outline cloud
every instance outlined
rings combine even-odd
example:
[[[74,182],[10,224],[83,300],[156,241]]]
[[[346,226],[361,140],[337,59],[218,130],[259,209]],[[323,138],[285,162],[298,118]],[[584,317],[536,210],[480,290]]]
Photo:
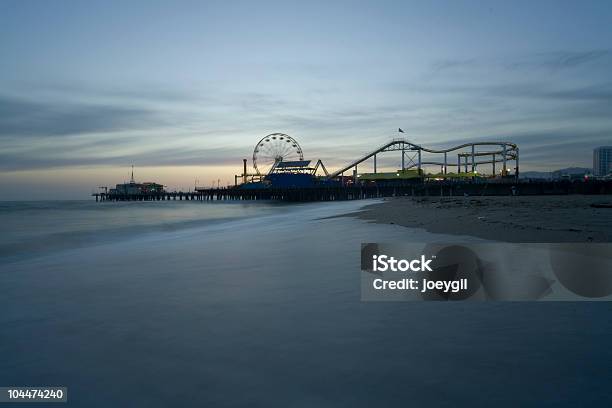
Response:
[[[544,94],[544,96],[557,99],[580,101],[593,101],[607,103],[612,103],[612,83],[601,84],[570,89],[565,89],[550,91]]]
[[[171,108],[167,109],[150,107],[158,100],[136,102],[134,98],[138,93],[127,90],[118,94],[111,91],[101,94],[96,92],[89,96],[75,88],[74,94],[46,96],[39,101],[0,94],[0,140],[3,148],[0,152],[0,170],[5,171],[87,166],[124,166],[131,163],[156,166],[219,165],[229,163],[234,156],[228,148],[219,147],[211,136],[213,123],[203,129],[199,121],[206,116],[206,106],[201,107],[199,114]],[[115,102],[78,103],[79,98],[91,100],[97,98],[107,99],[111,94]],[[150,90],[141,95],[153,95],[164,100],[171,95]],[[186,101],[178,93],[175,100],[170,100],[171,105],[177,100]],[[226,135],[227,129],[220,128],[217,134]]]
[[[404,91],[413,91],[430,96],[438,96],[446,94],[450,96],[456,96],[469,98],[476,97],[491,97],[503,99],[507,98],[531,100],[545,99],[563,102],[585,102],[608,103],[612,102],[612,82],[591,83],[586,85],[541,81],[521,81],[503,83],[495,82],[486,83],[482,82],[476,83],[450,84],[442,83],[418,85],[408,84],[395,84],[394,86]]]
[[[612,50],[604,49],[584,50],[586,51],[565,50],[526,54],[517,56],[491,57],[469,57],[437,60],[430,64],[430,71],[434,74],[443,74],[450,70],[453,74],[460,69],[469,69],[475,71],[515,70],[518,71],[543,69],[547,71],[558,71],[567,70],[580,67],[597,62],[602,62],[608,64],[611,62]]]
[[[103,154],[93,157],[83,157],[79,155],[77,150],[69,155],[54,154],[46,148],[37,151],[21,153],[0,153],[0,171],[11,171],[60,168],[86,166],[126,166],[130,164],[165,167],[170,166],[234,165],[238,167],[240,159],[234,150],[227,148],[202,148],[198,149],[190,148],[158,148],[150,150],[143,151],[132,154],[121,154],[117,155]]]
[[[431,68],[435,73],[439,73],[443,71],[448,70],[459,68],[474,67],[478,66],[481,63],[475,58],[468,58],[464,59],[447,59],[436,61],[431,64]]]
[[[607,78],[591,77],[569,73],[567,82],[541,72],[537,75],[511,74],[506,69],[506,61],[471,58],[440,60],[431,66],[441,75],[434,81],[362,85],[340,84],[331,91],[320,84],[302,89],[267,87],[207,87],[206,98],[202,89],[189,92],[134,86],[123,89],[95,89],[90,86],[42,84],[26,99],[5,93],[0,95],[0,140],[4,144],[0,156],[0,170],[13,170],[87,166],[124,166],[131,163],[150,166],[233,165],[249,152],[258,138],[274,131],[286,132],[298,138],[309,158],[325,157],[342,162],[354,158],[393,137],[397,127],[402,127],[414,142],[432,146],[447,138],[450,144],[477,139],[479,135],[501,135],[500,139],[517,141],[531,151],[541,148],[535,141],[557,145],[563,144],[549,135],[572,125],[575,132],[560,137],[579,138],[590,149],[590,142],[600,142],[601,136],[592,134],[593,129],[612,129],[609,107],[612,101],[612,82]],[[543,53],[524,57],[530,64],[522,67],[578,67],[608,56],[608,51]],[[561,160],[570,153],[561,148],[548,150]],[[488,76],[487,63],[499,70]]]
[[[512,69],[539,68],[543,68],[551,70],[562,70],[579,67],[611,56],[611,50],[599,50],[573,51],[565,50],[560,51],[532,54],[519,59],[518,61],[511,62],[506,64],[507,68]]]
[[[536,100],[537,99],[545,99],[563,102],[583,102],[612,103],[612,83],[608,82],[583,86],[569,86],[565,84],[549,84],[538,82],[531,83],[520,83],[501,85],[478,86],[470,87],[463,87],[461,91],[479,93],[485,96],[519,98]]]
[[[113,132],[134,129],[142,129],[161,125],[163,121],[160,115],[155,111],[139,107],[134,107],[104,104],[80,104],[65,102],[53,102],[47,103],[37,102],[5,95],[0,95],[0,139],[20,137],[40,138],[108,132]]]

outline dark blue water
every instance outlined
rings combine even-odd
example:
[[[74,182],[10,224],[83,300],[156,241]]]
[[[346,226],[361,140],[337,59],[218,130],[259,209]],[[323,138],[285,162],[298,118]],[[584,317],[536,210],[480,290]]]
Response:
[[[47,385],[68,386],[69,407],[223,407],[246,406],[266,407],[479,406],[609,406],[612,401],[609,384],[612,365],[610,303],[365,303],[360,301],[359,243],[370,241],[443,241],[449,238],[401,227],[376,225],[345,218],[323,219],[319,218],[356,209],[360,202],[305,205],[275,208],[259,203],[225,209],[220,205],[218,221],[161,230],[135,226],[129,235],[117,235],[117,242],[103,240],[28,254],[28,249],[0,266],[0,385]],[[124,211],[119,207],[102,210],[110,213]],[[192,214],[190,220],[205,219]]]
[[[3,234],[0,234],[0,263],[12,261],[65,249],[94,245],[106,242],[115,242],[149,233],[165,231],[177,231],[242,218],[262,216],[273,213],[277,214],[289,210],[286,205],[275,203],[259,203],[255,206],[239,202],[207,202],[205,206],[200,202],[182,201],[97,203],[89,199],[88,201],[42,201],[14,202],[0,201],[0,223],[3,227]]]

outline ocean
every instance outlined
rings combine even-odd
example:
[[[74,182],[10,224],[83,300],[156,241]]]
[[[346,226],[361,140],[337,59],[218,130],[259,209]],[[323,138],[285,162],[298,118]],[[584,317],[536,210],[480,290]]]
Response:
[[[68,407],[236,407],[509,406],[577,406],[610,405],[612,306],[607,302],[454,302],[377,303],[360,301],[360,242],[463,242],[477,239],[428,233],[420,229],[368,223],[354,218],[333,216],[353,212],[372,201],[297,204],[222,202],[103,203],[77,202],[0,202],[0,386],[68,386]]]

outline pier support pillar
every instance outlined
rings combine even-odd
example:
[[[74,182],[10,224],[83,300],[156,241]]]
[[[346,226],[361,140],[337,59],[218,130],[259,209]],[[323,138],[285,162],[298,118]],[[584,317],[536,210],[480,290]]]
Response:
[[[443,173],[446,174],[447,174],[447,152],[444,152],[444,168]]]
[[[243,159],[243,184],[246,184],[247,182],[247,159]]]
[[[495,159],[496,161],[496,156],[494,153],[492,156],[492,168],[493,176],[497,175],[496,174],[496,166]]]
[[[516,164],[515,173],[516,180],[518,181],[519,173],[519,149],[520,148],[516,147],[516,156],[515,160]]]
[[[475,161],[475,145],[472,145],[471,148],[471,161],[472,173],[474,173],[476,168]]]

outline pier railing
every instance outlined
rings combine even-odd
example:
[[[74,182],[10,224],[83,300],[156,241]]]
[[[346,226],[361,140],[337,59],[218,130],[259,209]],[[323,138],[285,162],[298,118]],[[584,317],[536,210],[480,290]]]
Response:
[[[455,182],[448,181],[417,183],[393,184],[384,185],[368,184],[341,186],[327,186],[304,188],[278,188],[244,189],[239,188],[201,189],[191,192],[160,192],[140,194],[124,194],[94,193],[96,201],[199,201],[224,200],[268,200],[291,201],[333,201],[402,196],[465,196],[522,195],[599,194],[612,194],[612,181],[595,181],[585,182],[557,181],[505,182],[501,183]]]

